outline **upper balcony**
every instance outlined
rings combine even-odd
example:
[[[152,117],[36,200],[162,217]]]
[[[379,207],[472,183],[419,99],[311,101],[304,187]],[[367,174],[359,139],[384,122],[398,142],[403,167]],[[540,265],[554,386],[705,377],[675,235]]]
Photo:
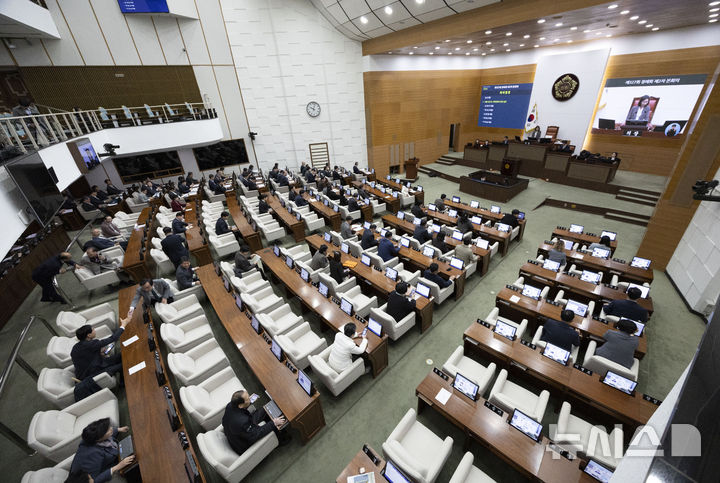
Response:
[[[11,50],[14,46],[12,38],[17,40],[30,38],[53,39],[60,39],[60,35],[52,17],[43,0],[12,0],[8,1],[0,1],[0,37],[4,37],[9,39],[6,44]]]

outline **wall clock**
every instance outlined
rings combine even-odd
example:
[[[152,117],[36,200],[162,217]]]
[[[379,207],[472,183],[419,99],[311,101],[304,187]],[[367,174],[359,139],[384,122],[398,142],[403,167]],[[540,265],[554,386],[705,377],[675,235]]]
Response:
[[[320,115],[321,109],[320,104],[314,101],[312,101],[307,104],[306,109],[308,115],[312,117],[316,117]]]

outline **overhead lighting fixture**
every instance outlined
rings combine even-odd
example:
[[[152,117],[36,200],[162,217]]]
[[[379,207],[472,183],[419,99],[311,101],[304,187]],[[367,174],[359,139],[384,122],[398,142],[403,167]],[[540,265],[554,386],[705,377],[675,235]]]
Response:
[[[539,40],[541,41],[547,39],[544,37],[540,37]]]
[[[484,52],[480,55],[484,56],[488,55]]]
[[[509,46],[509,43],[504,43],[503,46],[505,46],[505,47]]]
[[[508,36],[512,36],[512,32],[508,32],[504,35]]]
[[[530,37],[530,35],[527,34],[522,37],[525,39],[531,38]]]
[[[538,22],[536,23],[541,24],[546,22],[546,20],[544,19],[540,19],[536,21]]]
[[[453,50],[458,51],[461,49],[458,47],[457,47]]]
[[[416,49],[419,47],[415,46],[412,48]]]
[[[718,13],[713,13],[709,15],[709,18],[714,18],[718,16]]]
[[[393,10],[391,6],[389,5],[384,8],[384,12],[388,15],[391,15],[393,12]]]
[[[646,24],[645,27],[648,28],[652,27],[655,25],[653,24]]]
[[[453,56],[452,52],[449,52],[447,55],[451,56],[452,54]]]
[[[553,40],[553,42],[557,42],[560,40],[556,38],[556,39]]]
[[[655,27],[650,30],[654,31],[658,31],[659,29],[659,27]]]
[[[473,52],[474,50],[475,52],[479,50],[478,48],[473,48]]]
[[[468,44],[472,44],[473,41],[471,40],[467,40],[466,43]]]
[[[409,55],[414,55],[414,52],[409,52]]]
[[[445,41],[446,43],[451,41],[452,40],[446,39]]]
[[[609,5],[607,8],[611,10],[614,9],[615,9],[619,6],[616,4],[611,4],[613,5]]]
[[[468,56],[471,54],[468,52],[464,54],[467,56]]]
[[[720,10],[720,8],[713,8],[708,11],[711,13],[716,12]]]
[[[555,24],[556,27],[560,27],[564,24],[561,22],[559,22]]]
[[[360,20],[362,24],[366,24],[368,23],[368,19],[364,16],[362,16],[361,15]]]
[[[643,24],[647,23],[647,20],[642,20],[638,22],[639,25],[643,25]]]
[[[491,41],[488,41],[484,44],[489,45],[493,44],[492,43]]]
[[[540,46],[537,44],[536,44],[532,47],[537,48]]]
[[[631,17],[630,16],[630,20],[632,20],[633,21],[638,19],[640,17],[636,15]]]
[[[518,47],[523,47],[526,45],[523,43],[518,45],[520,46]]]
[[[596,31],[596,35],[602,35],[602,32],[598,31],[597,33]]]
[[[718,5],[720,5],[720,1],[712,1],[714,2],[710,2],[708,5],[712,7]]]
[[[487,30],[486,29],[485,34],[488,35],[492,34],[492,30]]]
[[[588,33],[592,31],[588,29],[587,29],[582,32],[584,33]]]
[[[629,10],[624,10],[620,12],[621,15],[625,15],[629,13]]]
[[[493,52],[496,50],[493,48],[489,50],[492,52]]]
[[[609,38],[613,35],[609,34],[606,34],[605,37],[607,38]]]
[[[391,50],[390,52],[389,50],[388,54],[392,54]]]
[[[565,41],[568,43],[572,43],[574,41],[570,40]]]
[[[425,2],[425,0],[416,0],[414,1],[418,4],[424,4]]]
[[[710,19],[709,22],[709,23],[713,23],[717,22],[718,19],[716,18],[712,18],[714,19]]]
[[[511,49],[506,49],[506,52],[511,52]]]
[[[576,26],[574,26],[570,28],[571,31],[575,31],[579,28]]]
[[[432,55],[430,56],[434,55],[434,52],[430,52],[429,55]]]
[[[441,47],[437,46],[436,45],[435,50],[439,50],[440,48]]]

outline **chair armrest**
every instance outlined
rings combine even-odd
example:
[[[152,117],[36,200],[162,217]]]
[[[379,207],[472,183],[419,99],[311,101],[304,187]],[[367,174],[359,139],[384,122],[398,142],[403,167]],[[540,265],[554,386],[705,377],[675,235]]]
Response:
[[[199,384],[202,388],[209,392],[211,392],[224,384],[228,381],[236,377],[233,371],[232,367],[229,366],[214,374],[204,381]]]
[[[193,305],[198,303],[198,300],[195,294],[192,294],[188,296],[172,303],[173,308],[179,311],[187,308]]]
[[[464,355],[464,349],[462,345],[456,348],[450,356],[443,366],[443,370],[444,370],[454,376],[457,374],[457,366],[460,361]]]
[[[442,445],[435,455],[435,459],[429,467],[427,474],[429,481],[435,480],[444,465],[452,450],[453,438],[447,435],[443,441]]]
[[[499,315],[499,309],[498,307],[494,307],[491,311],[486,318],[486,322],[491,323],[494,325]]]
[[[395,440],[400,441],[409,430],[416,421],[416,413],[414,409],[410,408],[405,414],[401,420],[396,426],[386,440],[387,441]]]
[[[540,393],[535,409],[535,411],[538,416],[538,420],[542,420],[542,416],[546,409],[549,398],[549,391],[544,390]]]
[[[350,277],[342,283],[337,285],[336,289],[335,290],[336,293],[342,292],[346,292],[357,285],[356,277],[352,276],[354,277]]]
[[[117,401],[116,397],[108,388],[103,388],[102,390],[75,403],[67,407],[63,411],[73,415],[79,417],[102,404],[113,400]]]
[[[78,312],[78,314],[88,319],[96,317],[107,314],[113,314],[113,318],[115,314],[114,310],[108,303],[104,303],[94,307]]]

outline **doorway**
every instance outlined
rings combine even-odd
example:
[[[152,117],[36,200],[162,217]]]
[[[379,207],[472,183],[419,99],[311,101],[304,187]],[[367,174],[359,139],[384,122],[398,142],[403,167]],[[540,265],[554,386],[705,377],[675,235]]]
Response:
[[[449,152],[458,152],[460,133],[460,123],[450,124],[449,143],[448,148]]]

